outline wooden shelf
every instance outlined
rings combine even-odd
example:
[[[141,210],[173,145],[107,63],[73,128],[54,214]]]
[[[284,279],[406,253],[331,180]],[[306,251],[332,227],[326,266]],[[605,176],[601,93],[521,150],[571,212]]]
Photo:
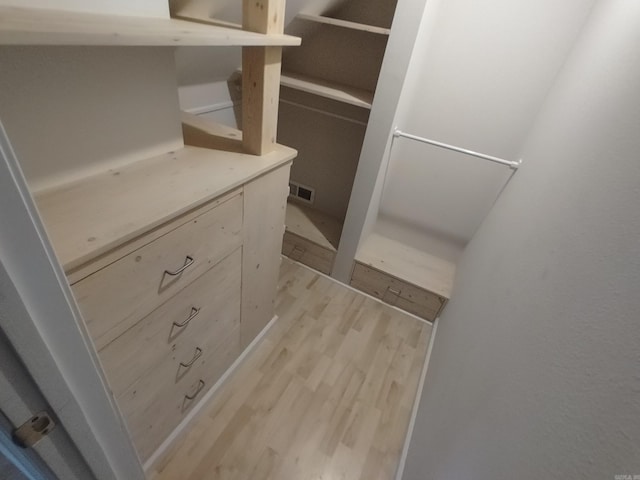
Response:
[[[283,72],[281,76],[281,85],[290,88],[320,96],[326,98],[368,109],[370,109],[373,101],[373,93],[369,91],[335,83],[320,79],[308,77],[295,73],[287,72]]]
[[[0,7],[0,45],[83,45],[106,46],[254,46],[262,45],[275,46],[297,46],[302,42],[299,38],[286,35],[266,35],[220,26],[208,25],[177,19],[149,18],[94,14],[41,9],[13,7]]]
[[[364,32],[383,35],[390,35],[390,29],[344,20],[319,15],[301,14],[303,13],[297,15],[297,19],[329,25]]]
[[[368,237],[360,248],[356,256],[356,261],[388,274],[398,279],[412,284],[446,298],[450,298],[455,272],[455,265],[452,263],[401,243],[395,240],[374,233]]]
[[[211,4],[206,1],[171,2],[170,0],[171,17],[209,25],[215,25],[238,29],[242,29],[242,25],[237,23],[230,22],[210,17]]]
[[[68,271],[134,238],[140,234],[227,192],[279,165],[286,163],[295,157],[296,151],[290,148],[277,145],[274,151],[266,155],[257,156],[234,152],[219,151],[187,146],[177,151],[135,162],[123,168],[115,169],[36,195],[36,202],[57,255],[65,270]]]
[[[336,252],[338,247],[342,230],[342,223],[338,220],[323,213],[295,202],[290,201],[287,205],[286,216],[285,222],[287,231],[306,239],[332,252]]]

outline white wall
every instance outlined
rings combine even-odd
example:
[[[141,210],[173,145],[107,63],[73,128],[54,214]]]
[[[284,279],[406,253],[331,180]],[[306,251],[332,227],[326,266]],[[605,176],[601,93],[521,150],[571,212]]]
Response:
[[[520,147],[545,97],[594,2],[590,0],[540,0],[492,0],[481,2],[470,0],[449,0],[445,2],[428,2],[419,37],[412,58],[394,124],[406,132],[511,160],[517,160]],[[395,141],[380,213],[391,219],[413,227],[429,236],[438,237],[462,247],[467,243],[488,211],[511,172],[507,168],[405,139],[400,138]]]
[[[600,0],[542,109],[521,153],[528,161],[514,177],[470,243],[459,265],[455,292],[441,318],[403,480],[614,479],[616,475],[640,475],[640,158],[640,1]]]
[[[190,113],[208,118],[218,123],[236,128],[240,128],[241,104],[241,92],[237,91],[238,87],[237,85],[226,80],[220,80],[207,83],[180,86],[178,90],[180,107],[181,109]]]
[[[125,48],[89,47],[5,47],[0,50],[0,115],[32,190],[39,190],[136,160],[162,154],[182,146],[182,134],[178,116],[178,103],[173,50],[167,49],[130,47]]]
[[[0,0],[0,5],[36,8],[53,9],[101,14],[159,17],[169,17],[169,12],[168,1],[164,0],[103,0],[99,1],[75,0]]]

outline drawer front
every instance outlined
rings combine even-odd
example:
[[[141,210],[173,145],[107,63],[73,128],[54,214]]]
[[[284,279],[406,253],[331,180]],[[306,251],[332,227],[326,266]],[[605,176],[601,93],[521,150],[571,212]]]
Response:
[[[100,358],[111,388],[117,398],[122,395],[132,384],[152,370],[170,371],[181,362],[187,362],[204,338],[218,339],[224,337],[226,333],[236,328],[238,319],[234,314],[234,300],[239,294],[241,282],[241,248],[237,250],[208,271],[100,351]]]
[[[144,317],[241,245],[243,200],[241,192],[225,202],[80,281],[71,286],[90,333],[99,351]]]
[[[285,231],[283,239],[282,254],[293,260],[304,264],[327,275],[331,274],[335,257],[335,253],[297,235]]]
[[[150,456],[180,423],[188,412],[203,399],[207,392],[238,357],[240,353],[240,331],[239,326],[202,356],[197,366],[193,367],[173,385],[174,378],[171,379],[172,385],[159,388],[152,385],[152,376],[142,380],[117,400],[125,418],[136,449],[142,461],[146,461]],[[140,399],[136,387],[148,390],[150,386],[156,393],[156,397]]]
[[[165,344],[161,349],[164,354],[157,364],[148,369],[120,394],[115,396],[122,411],[139,454],[145,460],[181,421],[186,413],[198,402],[235,360],[240,353],[240,286],[239,263],[234,264],[238,267],[232,277],[227,277],[226,296],[216,295],[219,300],[210,304],[206,315],[203,306],[199,315],[191,321],[199,321],[202,328],[186,328],[179,348],[175,350]],[[235,262],[240,262],[240,252],[233,255]],[[209,294],[214,295],[212,284]],[[137,350],[144,355],[142,347]],[[216,325],[210,330],[206,327]]]
[[[446,302],[445,298],[395,278],[377,270],[356,262],[352,273],[351,286],[404,310],[426,319],[433,321],[436,317]]]

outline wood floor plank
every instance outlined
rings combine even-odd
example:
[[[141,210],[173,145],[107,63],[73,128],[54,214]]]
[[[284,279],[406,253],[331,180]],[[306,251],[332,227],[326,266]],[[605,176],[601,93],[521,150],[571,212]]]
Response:
[[[431,326],[350,289],[284,258],[281,268],[276,310],[279,318],[265,337],[224,384],[209,403],[171,447],[151,468],[147,475],[153,480],[279,480],[392,479],[398,464],[420,378],[431,333]]]

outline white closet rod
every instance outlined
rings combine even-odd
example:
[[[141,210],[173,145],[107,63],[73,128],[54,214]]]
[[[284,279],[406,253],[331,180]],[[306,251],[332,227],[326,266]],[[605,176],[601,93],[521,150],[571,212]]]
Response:
[[[517,170],[522,163],[522,160],[515,161],[511,161],[465,149],[440,142],[402,132],[396,128],[392,136],[397,137],[403,137],[449,150],[476,157],[507,166],[513,170]]]

